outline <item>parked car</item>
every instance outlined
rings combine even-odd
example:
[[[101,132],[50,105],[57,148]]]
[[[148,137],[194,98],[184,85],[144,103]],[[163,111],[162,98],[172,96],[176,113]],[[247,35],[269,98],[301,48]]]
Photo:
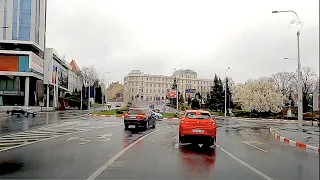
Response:
[[[156,119],[155,115],[150,108],[130,108],[127,114],[124,115],[124,121],[125,129],[128,129],[130,125],[134,125],[135,127],[139,127],[141,126],[145,128],[143,129],[147,129],[151,126],[154,129],[156,125]]]
[[[205,146],[210,146],[215,145],[216,139],[216,123],[215,119],[211,116],[210,112],[202,110],[187,110],[181,118],[179,126],[179,142],[183,144],[183,143],[202,144]]]
[[[25,117],[29,117],[27,116],[32,115],[34,118],[37,114],[37,112],[33,109],[29,107],[22,107],[16,106],[18,107],[12,107],[12,109],[6,111],[6,113],[10,115],[10,116],[17,115],[17,116],[24,115]]]

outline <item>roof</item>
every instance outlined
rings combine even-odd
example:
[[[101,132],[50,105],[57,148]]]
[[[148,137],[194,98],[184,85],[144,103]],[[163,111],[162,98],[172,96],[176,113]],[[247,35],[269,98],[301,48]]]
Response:
[[[187,110],[184,112],[194,112],[205,113],[209,113],[210,115],[210,112],[205,110],[200,109],[198,110]]]
[[[74,62],[76,61],[72,59],[72,62],[71,60],[70,64],[72,71],[76,73],[80,71],[80,70],[76,62]]]

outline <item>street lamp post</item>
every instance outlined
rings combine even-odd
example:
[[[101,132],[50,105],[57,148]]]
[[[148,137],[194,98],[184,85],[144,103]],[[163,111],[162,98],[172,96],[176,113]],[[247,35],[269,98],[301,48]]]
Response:
[[[301,69],[300,52],[300,33],[302,26],[301,26],[299,30],[298,30],[296,34],[297,34],[297,52],[298,70],[298,125],[300,130],[302,130],[303,111],[302,100],[302,86],[301,73]],[[295,14],[299,24],[301,24],[300,18],[296,12],[291,10],[286,10],[288,11],[272,11],[272,13],[293,13]]]
[[[178,95],[179,97],[178,84],[178,79],[176,79],[176,108],[178,112],[179,110],[178,108],[179,104],[179,99]]]
[[[103,75],[103,86],[104,84],[103,90],[107,89],[106,88],[105,85],[106,87],[105,80],[105,76],[104,78],[105,74],[110,74],[110,72],[104,72]],[[103,100],[102,104],[104,105],[104,102],[106,98],[105,95],[106,92],[104,92],[103,95],[102,102]],[[107,86],[108,88],[108,85]]]
[[[225,99],[224,104],[225,108],[224,111],[225,109],[224,115],[224,119],[225,117],[224,121],[225,129],[226,127],[226,121],[227,107],[227,72],[230,68],[229,66],[225,72]]]

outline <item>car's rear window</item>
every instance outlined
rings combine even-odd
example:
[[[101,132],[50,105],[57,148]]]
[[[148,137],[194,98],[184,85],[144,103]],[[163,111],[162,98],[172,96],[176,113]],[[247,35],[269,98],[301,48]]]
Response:
[[[128,114],[132,114],[135,115],[140,114],[144,114],[144,111],[140,109],[130,109],[128,112]]]
[[[209,119],[211,118],[210,114],[206,113],[198,113],[194,112],[190,112],[186,114],[186,118],[191,119]]]

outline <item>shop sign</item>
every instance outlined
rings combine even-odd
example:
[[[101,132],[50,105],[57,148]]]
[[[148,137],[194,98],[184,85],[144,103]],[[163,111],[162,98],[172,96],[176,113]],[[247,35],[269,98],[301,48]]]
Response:
[[[24,96],[24,92],[22,91],[10,91],[4,90],[6,91],[0,91],[0,95],[17,96]]]
[[[176,90],[171,89],[167,89],[167,97],[170,98],[176,98],[177,96]]]

